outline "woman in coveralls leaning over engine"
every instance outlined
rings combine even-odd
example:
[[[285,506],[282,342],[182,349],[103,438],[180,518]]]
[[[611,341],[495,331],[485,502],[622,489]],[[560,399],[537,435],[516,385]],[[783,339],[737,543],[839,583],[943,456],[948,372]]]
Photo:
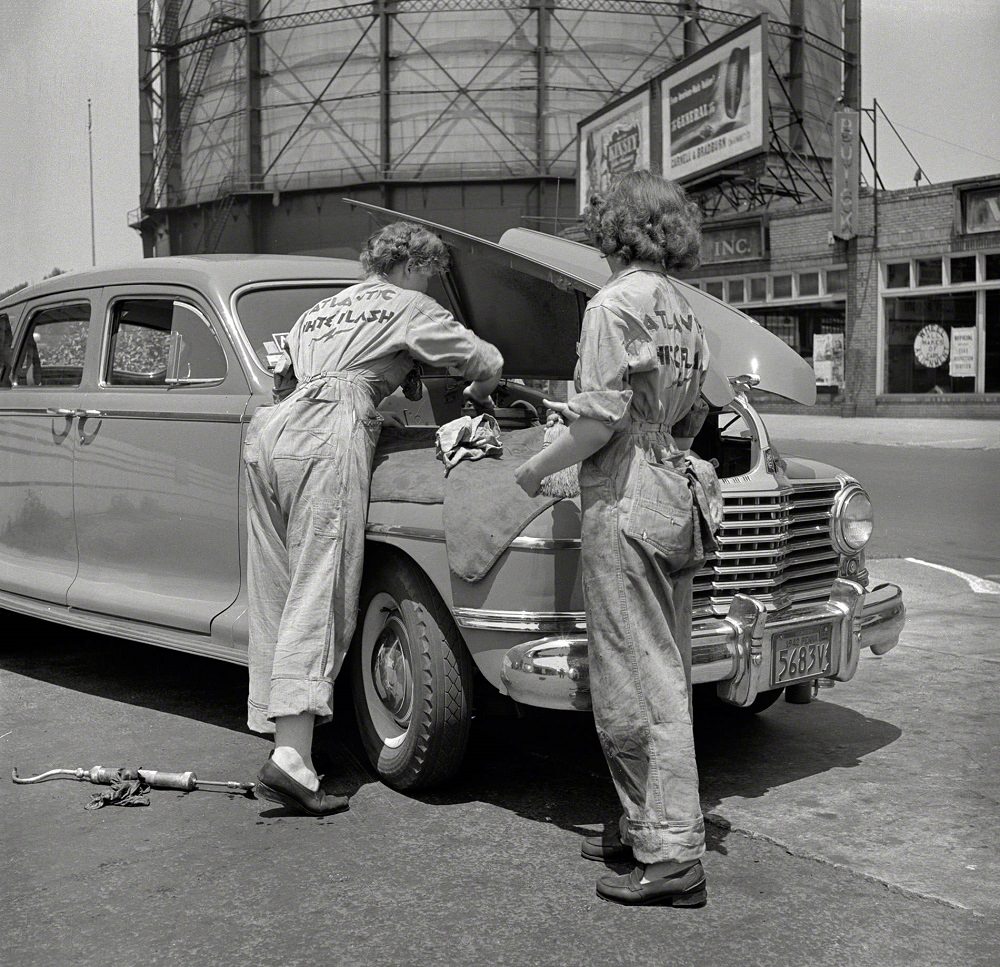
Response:
[[[411,375],[416,361],[448,368],[470,382],[465,395],[485,404],[498,381],[503,362],[499,351],[464,327],[426,293],[430,277],[448,266],[448,250],[439,238],[418,225],[398,221],[370,237],[360,260],[368,278],[319,303],[301,316],[287,336],[286,356],[276,368],[276,387],[296,386],[277,406],[260,409],[250,425],[244,455],[248,473],[249,694],[247,723],[253,731],[275,735],[275,749],[258,775],[256,795],[310,815],[325,815],[348,807],[346,798],[323,793],[311,756],[313,727],[332,719],[333,686],[356,626],[372,460],[382,421],[375,408]]]
[[[643,171],[622,176],[603,196],[593,195],[584,217],[595,244],[607,257],[614,275],[589,303],[584,316],[577,372],[577,395],[567,404],[545,402],[570,429],[517,470],[518,481],[528,494],[537,492],[542,477],[580,461],[583,584],[588,620],[590,681],[596,727],[624,812],[618,830],[584,840],[582,856],[603,861],[636,860],[636,868],[628,875],[605,874],[597,881],[597,893],[606,900],[628,904],[704,905],[704,825],[700,807],[690,704],[692,578],[713,539],[711,526],[701,524],[710,492],[722,503],[713,469],[697,460],[705,485],[696,483],[687,449],[708,408],[699,396],[708,363],[708,350],[701,327],[666,271],[696,265],[700,239],[700,214],[678,185]]]

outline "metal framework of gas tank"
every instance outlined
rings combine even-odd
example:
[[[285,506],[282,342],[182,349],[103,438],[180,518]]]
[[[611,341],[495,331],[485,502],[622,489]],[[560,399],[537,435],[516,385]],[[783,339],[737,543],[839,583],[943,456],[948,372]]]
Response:
[[[574,175],[575,123],[556,132],[546,118],[555,99],[568,97],[565,72],[553,83],[555,61],[572,57],[588,69],[571,95],[599,107],[754,16],[688,2],[672,3],[655,0],[378,0],[302,10],[298,0],[139,0],[141,199],[129,222],[138,228],[162,212],[192,205],[213,205],[198,248],[214,251],[235,198],[257,193],[389,182],[510,178],[550,180]],[[830,198],[829,158],[812,141],[822,117],[807,118],[803,88],[809,81],[808,49],[851,67],[857,56],[805,27],[804,0],[790,0],[791,23],[769,19],[770,146],[766,156],[690,188],[708,215],[766,207],[779,198],[799,201]],[[461,77],[423,36],[431,22],[445,14],[471,15],[501,13],[510,21],[507,36],[490,38],[484,64]],[[646,48],[613,78],[577,38],[583,20],[594,13],[646,18],[650,27]],[[392,104],[402,93],[392,86],[392,68],[401,44],[427,64],[425,94],[440,98],[441,110],[401,143]],[[480,78],[503,54],[520,64],[516,81],[505,93],[531,102],[533,121],[526,131],[506,128],[483,102],[489,92]],[[280,38],[289,30],[316,28],[335,24],[345,52],[329,57],[324,76],[289,63]],[[442,161],[434,154],[460,116],[472,119],[483,132],[481,161]],[[362,96],[377,110],[377,133],[372,139],[353,134],[343,115]],[[312,143],[319,133],[350,149],[340,166],[318,166]],[[289,98],[280,103],[262,103],[263,65],[282,70]],[[281,137],[262,149],[262,112],[294,112]],[[377,80],[360,70],[347,71],[354,58],[377,64]],[[211,72],[214,80],[210,94],[204,85]]]

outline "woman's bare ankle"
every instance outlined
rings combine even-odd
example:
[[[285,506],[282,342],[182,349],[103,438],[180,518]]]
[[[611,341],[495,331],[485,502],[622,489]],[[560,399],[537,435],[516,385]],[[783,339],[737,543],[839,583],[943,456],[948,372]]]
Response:
[[[304,760],[300,753],[290,746],[276,746],[272,757],[275,764],[297,781],[311,791],[316,791],[319,787],[319,779],[312,762]]]

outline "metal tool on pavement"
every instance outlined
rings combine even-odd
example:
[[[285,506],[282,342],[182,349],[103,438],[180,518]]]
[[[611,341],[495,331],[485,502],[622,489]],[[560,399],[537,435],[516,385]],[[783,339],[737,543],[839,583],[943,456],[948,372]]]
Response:
[[[122,772],[132,771],[152,789],[176,789],[184,791],[195,791],[202,788],[220,789],[248,795],[253,790],[254,784],[250,782],[207,780],[199,779],[193,771],[175,773],[144,769],[130,770],[95,766],[89,769],[53,769],[33,777],[20,777],[16,766],[12,771],[12,781],[16,784],[31,784],[60,779],[66,779],[97,784],[110,785],[121,777]]]

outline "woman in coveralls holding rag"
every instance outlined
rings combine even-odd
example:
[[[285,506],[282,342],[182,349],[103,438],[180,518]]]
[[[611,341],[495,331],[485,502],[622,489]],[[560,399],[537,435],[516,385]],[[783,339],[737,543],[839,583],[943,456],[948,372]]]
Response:
[[[275,735],[275,749],[258,775],[256,795],[310,815],[323,815],[347,808],[347,798],[323,793],[311,756],[313,726],[331,720],[333,687],[356,626],[372,460],[382,421],[375,407],[405,381],[417,361],[444,367],[471,381],[465,395],[485,404],[498,381],[503,362],[499,351],[466,328],[425,293],[432,275],[448,266],[448,249],[438,237],[413,223],[397,222],[370,237],[360,260],[368,278],[321,302],[302,315],[287,336],[286,357],[276,366],[276,387],[298,384],[278,405],[259,410],[250,426],[244,452],[248,475],[249,692],[248,725],[253,731]]]
[[[696,485],[686,449],[708,410],[699,400],[709,355],[702,328],[665,272],[696,264],[700,241],[699,212],[676,184],[643,171],[622,176],[603,197],[594,194],[584,216],[595,243],[608,259],[614,275],[590,302],[584,316],[577,372],[577,395],[567,404],[545,402],[570,427],[517,470],[518,482],[530,494],[537,492],[541,478],[580,461],[583,584],[588,618],[590,679],[596,727],[624,812],[618,830],[584,840],[582,856],[601,861],[636,860],[630,875],[603,874],[597,882],[597,895],[616,903],[697,906],[705,904],[704,827],[700,806],[690,704],[692,578],[713,539],[711,526],[701,524],[710,491],[722,506],[714,471],[702,461],[695,461],[708,486]]]

